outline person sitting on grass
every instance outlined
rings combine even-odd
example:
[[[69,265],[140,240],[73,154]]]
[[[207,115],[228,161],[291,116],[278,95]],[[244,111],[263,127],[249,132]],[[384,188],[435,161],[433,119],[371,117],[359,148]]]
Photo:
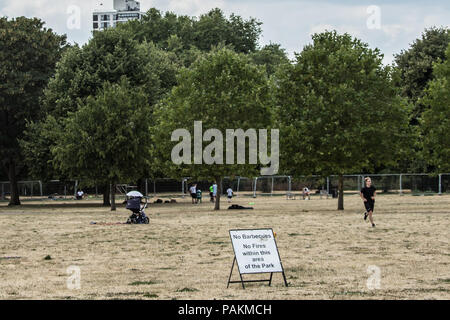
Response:
[[[310,191],[308,187],[304,187],[303,190],[303,199],[306,200],[306,199],[310,200]]]
[[[82,190],[78,190],[78,192],[76,194],[76,200],[82,200],[84,195],[84,192]]]

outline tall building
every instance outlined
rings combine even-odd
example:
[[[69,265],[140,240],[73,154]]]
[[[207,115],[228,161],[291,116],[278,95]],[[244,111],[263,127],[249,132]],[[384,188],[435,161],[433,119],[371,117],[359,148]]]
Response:
[[[114,0],[113,8],[108,10],[101,3],[101,7],[93,12],[93,30],[101,31],[106,29],[131,20],[141,19],[144,13],[140,11],[140,4],[138,1],[130,0]]]

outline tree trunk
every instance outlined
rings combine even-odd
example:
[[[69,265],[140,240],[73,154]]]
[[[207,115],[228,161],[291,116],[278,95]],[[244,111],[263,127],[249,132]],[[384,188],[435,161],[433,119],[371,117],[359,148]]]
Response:
[[[111,206],[110,199],[110,191],[108,186],[104,186],[103,193],[103,206],[109,207]]]
[[[111,211],[116,211],[115,195],[116,185],[113,183],[111,183],[110,186],[110,191],[111,207]]]
[[[142,179],[142,178],[137,181],[137,190],[146,196],[147,196],[146,191],[146,185],[145,183],[146,181],[147,180],[146,179]]]
[[[214,210],[220,210],[220,199],[222,191],[222,178],[220,177],[216,177],[217,190],[215,206]]]
[[[10,201],[8,205],[11,206],[21,205],[19,197],[19,193],[18,184],[16,173],[16,169],[14,161],[11,159],[9,163],[8,174],[9,181],[10,183]]]
[[[339,175],[338,186],[338,210],[344,210],[344,179],[343,175]]]

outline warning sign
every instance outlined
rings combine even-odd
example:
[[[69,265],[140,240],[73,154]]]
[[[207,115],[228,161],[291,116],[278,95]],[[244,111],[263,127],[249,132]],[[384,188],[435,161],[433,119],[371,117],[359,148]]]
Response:
[[[230,230],[230,235],[238,267],[240,274],[270,273],[283,272],[283,270],[274,235],[272,229],[259,229],[255,230]]]

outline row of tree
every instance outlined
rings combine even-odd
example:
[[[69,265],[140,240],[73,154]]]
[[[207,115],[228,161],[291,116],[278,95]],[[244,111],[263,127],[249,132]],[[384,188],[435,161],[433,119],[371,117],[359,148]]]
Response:
[[[382,53],[350,35],[331,31],[314,35],[312,41],[291,62],[279,44],[258,47],[262,24],[254,19],[245,20],[235,15],[227,17],[217,8],[197,19],[151,9],[141,21],[133,21],[102,32],[95,32],[87,44],[81,47],[67,45],[65,37],[56,34],[37,19],[0,19],[0,162],[12,186],[10,205],[20,204],[17,182],[23,176],[39,179],[78,179],[86,185],[100,185],[104,191],[104,204],[115,210],[114,192],[116,183],[136,181],[143,177],[183,176],[220,181],[225,176],[258,176],[260,165],[227,165],[219,163],[211,165],[175,165],[171,160],[171,152],[176,142],[170,140],[175,129],[185,128],[193,135],[193,121],[202,121],[204,131],[213,128],[225,133],[225,129],[280,128],[280,174],[301,175],[340,175],[339,209],[343,209],[342,175],[363,172],[404,171],[449,171],[450,135],[450,31],[442,28],[431,28],[407,50],[397,55],[395,66],[384,66]],[[224,151],[213,141],[202,144],[214,158]]]

